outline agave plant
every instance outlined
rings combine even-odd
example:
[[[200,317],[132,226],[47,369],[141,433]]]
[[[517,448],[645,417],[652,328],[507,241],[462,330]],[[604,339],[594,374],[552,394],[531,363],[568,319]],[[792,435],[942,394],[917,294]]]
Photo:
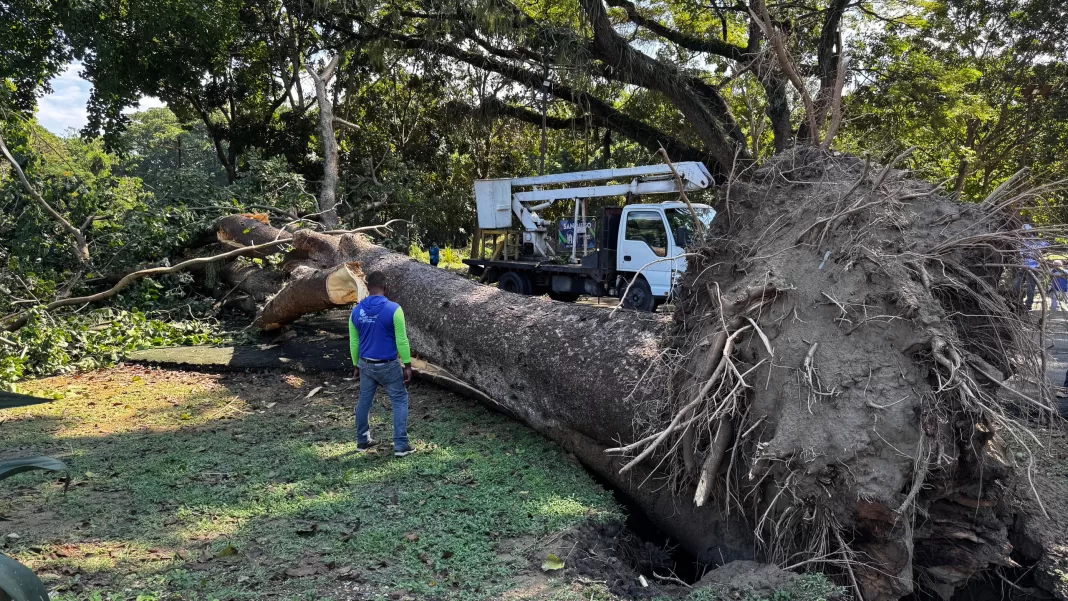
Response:
[[[0,601],[48,601],[49,597],[47,589],[37,576],[27,567],[0,552]],[[0,461],[0,481],[19,473],[35,470],[57,471],[66,469],[66,465],[57,459],[49,457],[34,457]],[[50,400],[24,395],[0,391],[0,410],[39,404]]]

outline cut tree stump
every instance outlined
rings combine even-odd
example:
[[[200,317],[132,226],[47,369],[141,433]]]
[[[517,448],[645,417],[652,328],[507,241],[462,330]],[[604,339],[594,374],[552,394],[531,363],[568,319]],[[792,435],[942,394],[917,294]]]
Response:
[[[294,321],[302,315],[359,302],[368,295],[360,262],[346,262],[331,268],[317,269],[306,267],[293,272],[293,279],[282,288],[280,292],[267,303],[257,316],[254,322],[255,326],[267,331],[274,330]]]

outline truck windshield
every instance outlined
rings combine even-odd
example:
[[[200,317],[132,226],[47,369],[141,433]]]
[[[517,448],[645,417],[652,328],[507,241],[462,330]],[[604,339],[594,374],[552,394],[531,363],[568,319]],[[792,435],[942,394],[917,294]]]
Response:
[[[679,208],[670,208],[665,210],[665,212],[672,235],[676,236],[680,228],[686,231],[686,237],[688,242],[694,241],[697,233],[689,209],[685,207]],[[694,207],[694,210],[707,231],[715,215],[715,211],[708,207]],[[676,239],[676,244],[680,241]]]

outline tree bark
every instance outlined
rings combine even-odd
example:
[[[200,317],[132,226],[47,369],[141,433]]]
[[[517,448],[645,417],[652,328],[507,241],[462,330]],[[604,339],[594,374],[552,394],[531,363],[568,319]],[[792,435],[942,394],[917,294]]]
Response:
[[[382,271],[388,277],[390,297],[404,308],[414,350],[487,394],[526,424],[562,445],[598,474],[637,502],[653,521],[706,561],[753,558],[751,529],[717,512],[697,511],[690,503],[679,503],[668,488],[648,481],[649,467],[644,465],[620,475],[621,459],[603,453],[620,442],[633,440],[633,419],[638,403],[630,394],[660,349],[658,343],[666,320],[637,313],[611,313],[602,309],[501,292],[373,245],[362,237],[346,236],[339,240],[339,250],[347,259],[362,261],[364,271]]]
[[[266,269],[249,262],[237,260],[222,265],[221,271],[226,287],[223,295],[237,291],[245,294],[256,302],[262,302],[279,291],[284,286],[284,278],[281,272]]]
[[[324,171],[319,193],[318,206],[321,222],[329,229],[336,228],[339,222],[336,210],[336,196],[339,179],[338,170],[338,147],[334,130],[334,120],[332,103],[328,95],[326,86],[333,77],[340,55],[335,55],[327,64],[323,71],[318,73],[309,64],[306,68],[314,83],[319,110],[320,135],[323,143],[323,155]]]
[[[284,245],[289,243],[292,237],[288,232],[275,228],[269,224],[267,216],[263,214],[242,214],[220,217],[215,223],[216,234],[220,242],[228,246],[238,248],[248,246],[260,245],[275,241],[278,243],[276,248],[267,248],[249,255],[261,259],[276,253]]]

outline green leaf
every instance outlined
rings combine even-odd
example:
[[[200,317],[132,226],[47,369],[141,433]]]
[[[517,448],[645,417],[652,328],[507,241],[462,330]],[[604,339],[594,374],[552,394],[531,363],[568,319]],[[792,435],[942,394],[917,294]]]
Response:
[[[41,456],[28,458],[0,461],[0,481],[19,473],[36,470],[56,471],[68,469],[63,462],[51,457]]]
[[[27,567],[0,552],[0,590],[7,595],[0,595],[0,599],[9,597],[14,601],[48,601],[49,597],[47,589],[37,576]]]
[[[563,560],[553,553],[549,553],[546,558],[541,567],[543,571],[556,571],[564,568],[565,564]]]
[[[0,391],[0,410],[34,405],[51,402],[51,399],[40,398],[32,396]]]

